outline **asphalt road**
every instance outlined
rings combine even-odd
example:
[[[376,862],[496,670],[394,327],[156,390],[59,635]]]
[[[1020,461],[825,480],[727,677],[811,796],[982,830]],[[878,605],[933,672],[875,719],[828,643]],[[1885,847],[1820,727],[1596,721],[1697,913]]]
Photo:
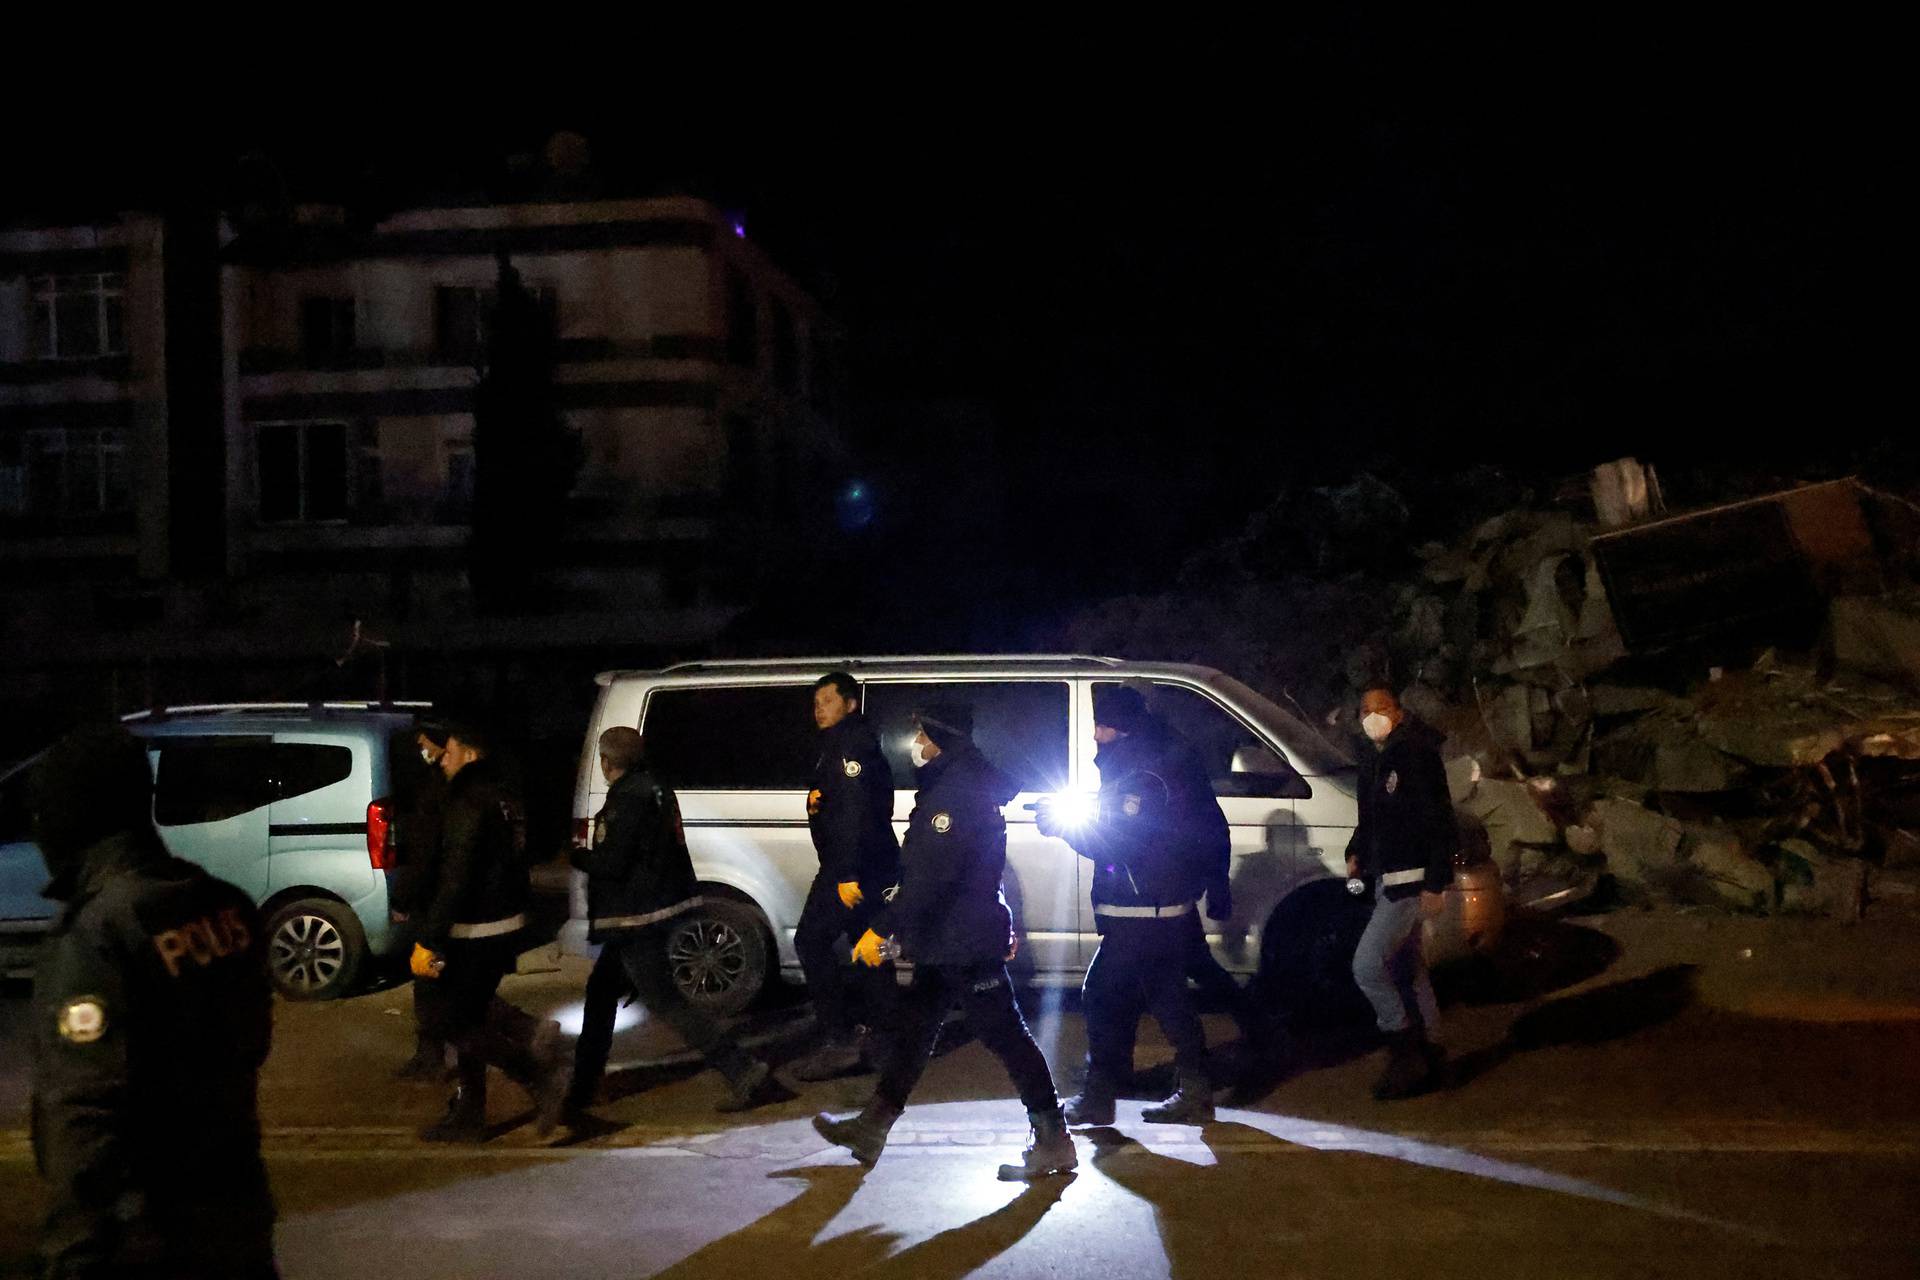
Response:
[[[438,1111],[440,1090],[386,1080],[409,1046],[404,988],[327,1005],[283,1006],[262,1096],[270,1165],[283,1211],[278,1244],[287,1277],[775,1277],[1494,1276],[1903,1276],[1920,1273],[1920,929],[1897,919],[1858,926],[1626,915],[1543,934],[1519,971],[1453,988],[1447,1026],[1461,1081],[1446,1093],[1386,1106],[1367,1096],[1377,1059],[1352,1036],[1307,1038],[1205,1129],[1142,1126],[1134,1101],[1113,1129],[1082,1132],[1080,1173],[1024,1190],[993,1177],[1024,1140],[1024,1117],[992,1058],[965,1038],[936,1060],[879,1166],[867,1174],[812,1134],[810,1112],[859,1102],[871,1078],[809,1086],[795,1100],[740,1118],[713,1114],[721,1083],[680,1056],[669,1031],[638,1023],[620,1033],[603,1130],[543,1144],[521,1123],[522,1098],[510,1084],[494,1091],[498,1138],[481,1150],[421,1147],[411,1133]],[[23,1135],[18,992],[0,1006],[0,1274],[29,1274],[32,1225],[42,1203]],[[534,951],[509,987],[516,1001],[576,1018],[581,968]],[[1035,1031],[1059,1075],[1069,1079],[1085,1041],[1072,999],[1033,992]],[[765,1053],[784,1059],[805,1041],[806,1006],[788,999],[744,1024]],[[1208,1029],[1234,1060],[1232,1023],[1214,1016]],[[1152,1031],[1142,1036],[1142,1064],[1165,1060]]]

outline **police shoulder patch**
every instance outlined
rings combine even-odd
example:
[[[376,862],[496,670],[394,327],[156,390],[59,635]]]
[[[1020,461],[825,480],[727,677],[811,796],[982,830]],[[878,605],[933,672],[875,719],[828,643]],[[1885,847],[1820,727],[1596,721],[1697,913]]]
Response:
[[[862,772],[862,767],[859,761],[847,758],[843,763],[843,772],[847,778],[858,778]]]
[[[75,1044],[89,1044],[100,1039],[106,1030],[106,1016],[103,1002],[99,996],[81,995],[64,1002],[59,1011],[56,1029],[63,1038]]]
[[[1136,817],[1140,815],[1142,804],[1141,797],[1136,795],[1126,795],[1123,800],[1121,808],[1124,814],[1129,817]]]
[[[947,834],[952,828],[952,819],[950,814],[943,812],[935,815],[931,821],[931,827],[937,834]]]
[[[1386,793],[1390,795],[1396,793],[1399,781],[1397,771],[1390,770],[1385,780],[1384,787]]]

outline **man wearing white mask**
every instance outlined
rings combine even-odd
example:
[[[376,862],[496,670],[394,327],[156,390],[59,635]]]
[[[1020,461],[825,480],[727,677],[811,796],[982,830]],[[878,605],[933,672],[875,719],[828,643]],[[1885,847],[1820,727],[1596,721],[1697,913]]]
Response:
[[[1409,719],[1391,688],[1376,686],[1364,691],[1360,725],[1377,750],[1359,766],[1359,822],[1347,850],[1348,875],[1367,881],[1375,900],[1352,965],[1356,982],[1372,1006],[1388,1047],[1388,1063],[1373,1091],[1377,1099],[1405,1098],[1435,1086],[1445,1057],[1436,1044],[1440,1016],[1421,950],[1421,920],[1439,912],[1452,877],[1452,859],[1460,841],[1436,736],[1428,727]]]

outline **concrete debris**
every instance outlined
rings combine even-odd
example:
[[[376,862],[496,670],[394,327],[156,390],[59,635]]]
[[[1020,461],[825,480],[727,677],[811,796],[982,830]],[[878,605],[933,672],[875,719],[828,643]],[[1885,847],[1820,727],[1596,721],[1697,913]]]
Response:
[[[1772,872],[1749,854],[1735,834],[1722,828],[1694,827],[1686,831],[1686,865],[1693,874],[1691,885],[1705,901],[1737,910],[1764,911],[1772,907],[1775,895],[1775,881]]]
[[[1588,814],[1588,823],[1598,828],[1601,848],[1609,871],[1622,883],[1645,889],[1669,883],[1685,831],[1680,822],[1626,800],[1604,799],[1596,802]]]
[[[1778,871],[1779,905],[1785,911],[1833,916],[1842,919],[1859,919],[1865,912],[1869,886],[1869,865],[1856,858],[1829,856],[1805,839],[1783,840],[1778,847]]]

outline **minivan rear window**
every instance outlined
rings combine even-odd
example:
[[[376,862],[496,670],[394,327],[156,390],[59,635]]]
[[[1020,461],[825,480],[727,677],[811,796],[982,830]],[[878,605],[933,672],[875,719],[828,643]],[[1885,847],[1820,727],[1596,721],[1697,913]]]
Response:
[[[812,685],[655,689],[648,698],[641,727],[648,763],[666,784],[679,790],[807,790],[819,752],[818,733],[812,718]]]

